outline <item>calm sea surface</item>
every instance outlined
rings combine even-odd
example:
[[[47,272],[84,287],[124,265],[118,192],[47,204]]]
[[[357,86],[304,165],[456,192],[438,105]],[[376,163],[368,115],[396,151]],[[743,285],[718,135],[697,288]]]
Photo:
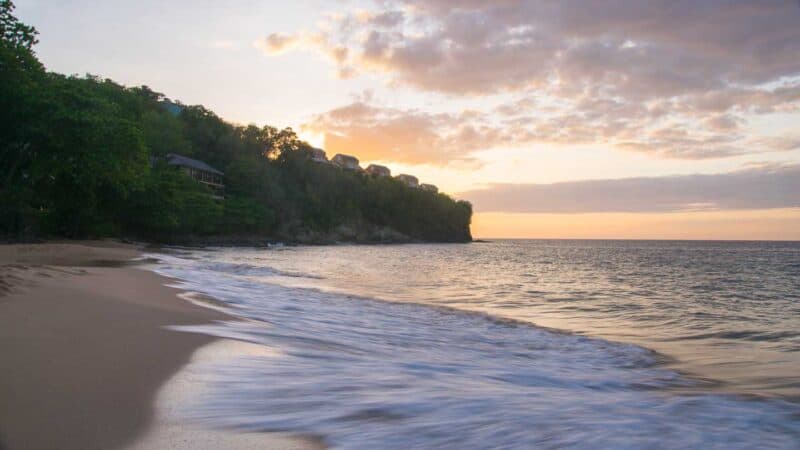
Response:
[[[206,369],[213,388],[185,413],[212,424],[258,430],[284,430],[318,435],[335,448],[800,448],[800,243],[734,242],[505,240],[461,245],[435,245],[236,248],[168,252],[155,270],[182,280],[182,287],[220,299],[234,314],[249,320],[184,329],[242,340],[271,349],[263,354],[248,354]]]

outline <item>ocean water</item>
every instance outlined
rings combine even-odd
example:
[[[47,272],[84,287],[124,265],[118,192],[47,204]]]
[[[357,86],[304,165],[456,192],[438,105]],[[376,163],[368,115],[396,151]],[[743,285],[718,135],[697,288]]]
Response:
[[[558,241],[501,241],[460,245],[428,245],[236,248],[172,251],[154,256],[162,261],[154,270],[178,279],[180,287],[219,299],[223,307],[242,320],[179,329],[236,339],[262,346],[269,352],[245,354],[202,369],[212,388],[182,411],[188,417],[211,425],[263,431],[289,431],[318,436],[333,448],[371,449],[382,448],[800,448],[800,243],[752,242]]]

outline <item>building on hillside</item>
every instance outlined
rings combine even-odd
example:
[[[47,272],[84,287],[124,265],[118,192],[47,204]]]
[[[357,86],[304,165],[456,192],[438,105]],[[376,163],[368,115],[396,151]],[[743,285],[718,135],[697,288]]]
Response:
[[[328,159],[324,150],[317,148],[312,148],[311,153],[311,160],[318,163],[329,164],[330,162]]]
[[[410,175],[404,174],[402,174],[395,177],[395,178],[403,183],[407,186],[412,188],[416,188],[419,186],[419,182],[417,177]]]
[[[178,116],[182,113],[185,108],[185,106],[179,103],[174,102],[168,99],[165,99],[160,102],[162,108],[174,116]]]
[[[224,195],[224,173],[201,161],[177,154],[167,154],[164,161],[169,165],[182,169],[193,179],[211,188],[215,196],[222,198]]]
[[[419,185],[419,188],[422,190],[434,193],[438,193],[438,187],[434,185],[424,183]]]
[[[330,160],[333,164],[341,168],[349,170],[360,170],[359,160],[353,156],[341,154],[337,154]]]
[[[390,177],[391,173],[390,169],[382,165],[370,164],[366,169],[367,173],[376,177]]]

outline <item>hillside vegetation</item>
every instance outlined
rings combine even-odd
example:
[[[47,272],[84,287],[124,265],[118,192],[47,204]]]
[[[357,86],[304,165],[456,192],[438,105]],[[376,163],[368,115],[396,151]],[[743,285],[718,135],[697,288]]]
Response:
[[[12,2],[0,0],[0,168],[0,234],[13,240],[56,236],[73,238],[115,236],[170,242],[252,239],[274,239],[320,243],[341,240],[372,242],[413,240],[461,242],[470,240],[471,204],[447,196],[410,188],[391,178],[376,178],[309,161],[311,147],[289,129],[228,124],[203,106],[184,106],[145,86],[129,88],[96,76],[72,77],[46,71],[33,52],[37,31],[14,18]],[[226,199],[214,199],[207,188],[164,162],[152,163],[151,157],[162,157],[170,152],[197,158],[225,172]]]

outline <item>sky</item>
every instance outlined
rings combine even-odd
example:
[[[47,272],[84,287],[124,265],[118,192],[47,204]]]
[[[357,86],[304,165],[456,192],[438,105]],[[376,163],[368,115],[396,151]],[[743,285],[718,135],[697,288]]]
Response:
[[[186,104],[202,104],[233,123],[293,127],[303,138],[329,152],[355,155],[363,164],[386,164],[396,173],[409,173],[453,196],[474,203],[473,235],[483,238],[800,239],[800,0],[594,0],[375,0],[283,1],[137,0],[17,0],[17,16],[40,31],[37,54],[50,70],[70,74],[95,74],[128,85],[146,85]]]

